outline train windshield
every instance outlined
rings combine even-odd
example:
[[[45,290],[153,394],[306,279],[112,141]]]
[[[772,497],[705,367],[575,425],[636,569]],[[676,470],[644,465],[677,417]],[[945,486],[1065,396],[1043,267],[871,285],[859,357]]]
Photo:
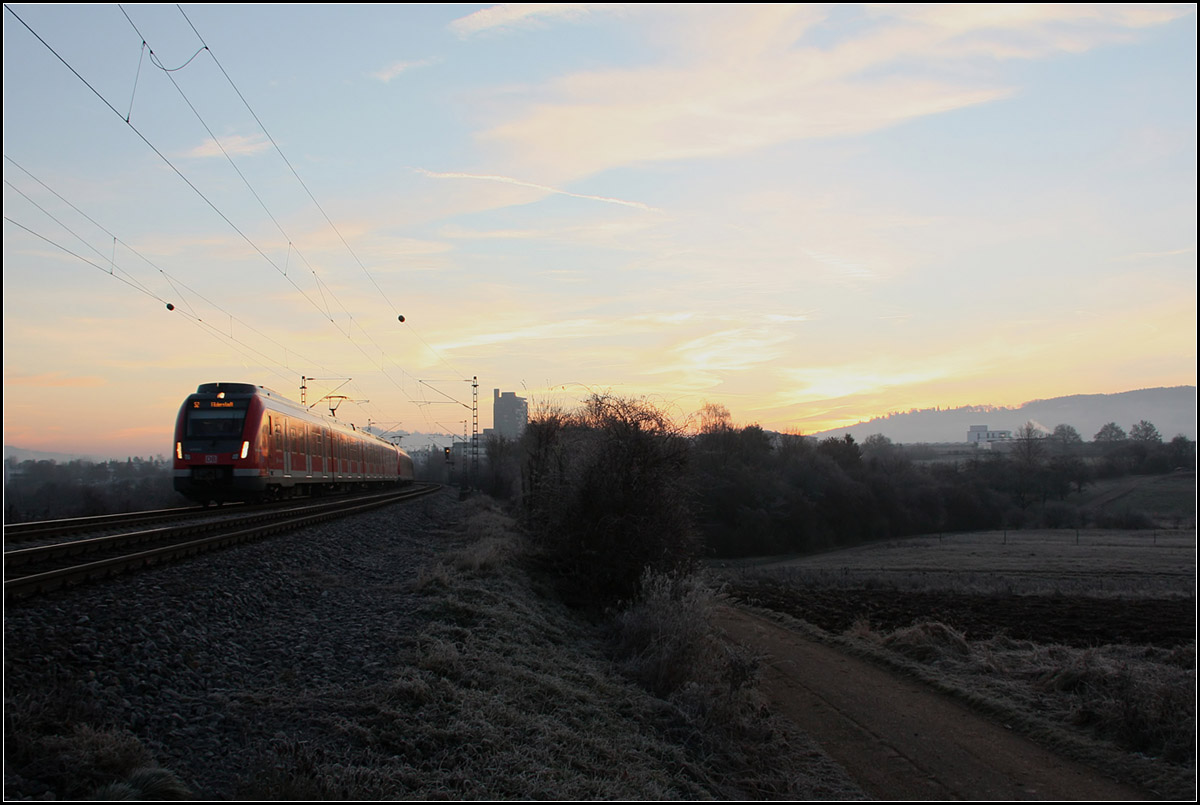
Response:
[[[192,410],[188,412],[186,436],[192,438],[237,438],[241,436],[246,415],[246,410],[214,409],[212,410]]]

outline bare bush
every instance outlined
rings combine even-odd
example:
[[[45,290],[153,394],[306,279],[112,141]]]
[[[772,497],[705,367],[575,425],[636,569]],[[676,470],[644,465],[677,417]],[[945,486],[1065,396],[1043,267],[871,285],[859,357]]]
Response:
[[[712,591],[695,575],[674,573],[656,573],[646,568],[641,578],[641,589],[636,602],[618,614],[615,649],[625,671],[647,689],[661,696],[667,696],[685,683],[706,675],[704,665],[722,656],[710,621],[715,602]]]
[[[644,567],[665,573],[689,566],[696,549],[685,476],[688,444],[682,432],[663,411],[646,401],[595,395],[579,411],[569,416],[553,411],[534,418],[526,432],[526,510],[547,561],[575,603],[601,607],[634,597]]]
[[[675,572],[657,573],[648,569],[642,574],[639,596],[615,618],[613,647],[621,669],[642,687],[670,702],[684,717],[691,735],[687,742],[696,744],[714,766],[726,769],[742,790],[751,790],[757,798],[790,798],[802,793],[797,781],[785,771],[794,763],[792,742],[801,740],[790,726],[773,715],[759,688],[761,659],[744,647],[728,640],[712,621],[721,597],[698,575]]]

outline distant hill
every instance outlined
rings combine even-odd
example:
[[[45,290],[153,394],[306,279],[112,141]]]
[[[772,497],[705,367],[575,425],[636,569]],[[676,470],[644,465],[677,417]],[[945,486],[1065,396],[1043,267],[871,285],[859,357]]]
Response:
[[[1144,419],[1153,423],[1166,442],[1179,433],[1195,441],[1197,430],[1196,386],[1181,386],[1138,390],[1114,394],[1075,395],[1027,402],[1017,408],[982,405],[948,409],[927,409],[891,414],[852,426],[810,435],[822,438],[850,435],[859,442],[871,434],[882,434],[897,443],[929,443],[966,442],[970,425],[985,425],[990,429],[1015,431],[1029,420],[1049,431],[1059,424],[1072,425],[1087,442],[1106,424],[1113,421],[1128,433],[1133,425]]]

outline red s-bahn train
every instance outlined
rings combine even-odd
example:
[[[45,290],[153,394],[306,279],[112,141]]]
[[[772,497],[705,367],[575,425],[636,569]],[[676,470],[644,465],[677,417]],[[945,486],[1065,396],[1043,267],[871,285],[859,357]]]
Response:
[[[174,450],[174,486],[178,492],[199,503],[268,499],[303,494],[309,495],[374,486],[394,486],[413,482],[413,461],[402,449],[380,438],[311,411],[262,386],[243,383],[205,383],[184,401],[176,420]]]

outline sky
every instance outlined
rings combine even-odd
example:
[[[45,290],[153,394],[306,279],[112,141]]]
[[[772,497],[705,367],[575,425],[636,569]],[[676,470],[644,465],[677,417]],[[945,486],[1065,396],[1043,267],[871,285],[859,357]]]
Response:
[[[308,404],[361,426],[461,434],[471,428],[472,380],[477,381],[480,429],[490,427],[493,388],[516,392],[538,406],[573,407],[594,392],[647,399],[684,422],[707,404],[725,405],[735,423],[808,435],[912,407],[1020,404],[1031,399],[1196,384],[1196,5],[940,5],[15,5],[4,9],[4,443],[29,449],[111,456],[169,454],[176,410],[200,382],[258,383],[298,399],[304,376]]]

